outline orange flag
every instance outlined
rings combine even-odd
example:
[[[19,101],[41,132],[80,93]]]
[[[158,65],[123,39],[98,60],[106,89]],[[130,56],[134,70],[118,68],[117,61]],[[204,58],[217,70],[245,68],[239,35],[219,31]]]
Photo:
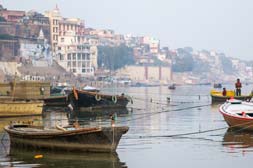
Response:
[[[73,91],[75,99],[78,100],[78,94],[76,89],[74,88],[76,87],[73,87]]]

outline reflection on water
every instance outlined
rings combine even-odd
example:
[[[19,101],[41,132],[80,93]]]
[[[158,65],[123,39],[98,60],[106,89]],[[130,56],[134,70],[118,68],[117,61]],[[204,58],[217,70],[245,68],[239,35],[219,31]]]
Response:
[[[11,148],[9,152],[9,155],[4,158],[3,159],[0,164],[0,168],[1,166],[12,167],[45,167],[49,168],[51,167],[58,168],[80,167],[105,168],[117,168],[126,167],[125,163],[121,163],[119,158],[117,154],[99,153],[67,153],[69,152],[62,153],[58,153],[46,151],[31,151],[22,149],[22,150]],[[35,156],[38,156],[39,155],[42,157],[37,159],[36,158]]]
[[[224,136],[223,141],[223,145],[228,149],[227,151],[232,153],[237,152],[242,152],[242,154],[246,154],[248,152],[252,152],[253,150],[253,132],[248,131],[234,130],[228,129]]]

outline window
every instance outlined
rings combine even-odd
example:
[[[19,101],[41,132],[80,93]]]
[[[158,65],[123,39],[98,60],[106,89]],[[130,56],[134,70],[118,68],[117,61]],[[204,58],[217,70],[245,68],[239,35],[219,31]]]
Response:
[[[73,73],[76,73],[76,69],[74,67],[72,70]]]
[[[82,67],[86,67],[85,64],[84,60],[83,62],[82,60]]]
[[[64,42],[64,38],[61,38],[61,42]]]
[[[68,60],[71,60],[71,54],[68,54],[67,56]]]
[[[67,63],[67,67],[71,67],[71,62],[69,60]]]
[[[64,58],[62,54],[60,52],[59,55],[60,60],[64,60]]]
[[[72,63],[73,67],[76,67],[76,61],[73,61],[73,65]]]
[[[82,60],[85,60],[85,54],[82,54]]]
[[[76,60],[76,53],[73,53],[73,60]]]
[[[78,60],[81,60],[81,53],[78,53]]]
[[[85,73],[86,71],[86,69],[82,69],[82,73]]]

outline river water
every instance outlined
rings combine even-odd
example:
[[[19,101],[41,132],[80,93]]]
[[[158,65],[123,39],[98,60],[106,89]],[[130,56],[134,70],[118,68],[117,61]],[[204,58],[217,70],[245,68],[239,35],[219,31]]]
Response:
[[[143,87],[113,88],[104,90],[104,92],[116,94],[124,93],[131,96],[133,100],[133,104],[129,104],[127,109],[122,109],[106,110],[102,112],[96,112],[69,114],[62,110],[48,110],[43,113],[43,117],[13,118],[1,119],[0,130],[1,134],[0,157],[0,167],[64,167],[117,168],[121,167],[138,168],[143,167],[147,168],[162,167],[192,167],[201,168],[205,167],[209,168],[218,167],[252,167],[251,164],[253,156],[253,134],[248,132],[228,131],[226,122],[218,111],[218,105],[211,105],[211,98],[209,94],[211,86],[177,86],[176,90],[169,90],[164,86],[162,87]],[[110,125],[110,119],[109,114],[117,113],[116,125],[124,125],[129,126],[129,130],[122,138],[117,149],[117,154],[70,153],[58,153],[50,151],[27,151],[16,149],[10,149],[7,135],[3,131],[3,126],[14,120],[34,120],[42,123],[48,127],[55,125],[55,122],[61,122],[62,125],[68,124],[71,119],[77,118],[81,124],[90,126],[101,125]],[[251,86],[245,86],[242,91],[245,93],[251,91]],[[44,158],[36,159],[33,157],[38,154],[42,154]],[[227,86],[227,89],[232,88],[232,86]],[[210,130],[205,133],[200,133],[207,130]]]

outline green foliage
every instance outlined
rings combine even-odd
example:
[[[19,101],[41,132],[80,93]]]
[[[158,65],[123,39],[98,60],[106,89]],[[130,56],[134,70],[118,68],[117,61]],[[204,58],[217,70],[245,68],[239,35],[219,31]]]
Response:
[[[6,19],[4,17],[0,16],[0,22],[6,22]]]
[[[12,40],[16,38],[11,35],[7,34],[0,34],[0,39],[3,40]]]
[[[125,65],[129,65],[134,64],[133,50],[130,48],[124,45],[122,45],[115,47],[103,46],[99,46],[98,49],[98,66],[100,67],[104,67],[111,70],[115,70],[124,67]]]
[[[179,48],[178,51],[178,58],[177,56],[175,60],[173,60],[173,64],[172,68],[174,72],[188,72],[193,70],[194,65],[194,61],[192,56],[188,51],[183,49],[184,48]]]

